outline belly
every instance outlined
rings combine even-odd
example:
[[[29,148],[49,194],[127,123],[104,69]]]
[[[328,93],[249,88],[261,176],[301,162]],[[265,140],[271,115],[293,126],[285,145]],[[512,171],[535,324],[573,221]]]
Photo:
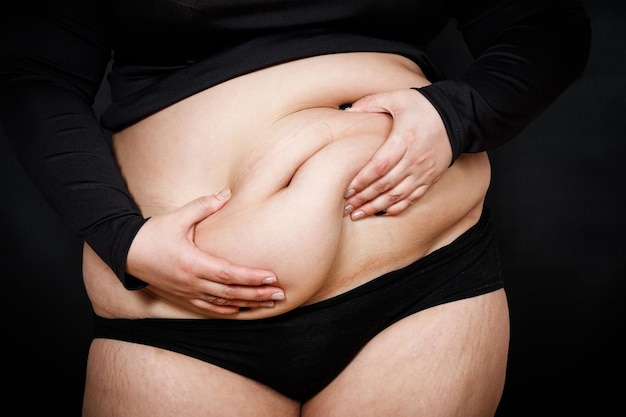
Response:
[[[145,216],[152,216],[178,207],[201,195],[211,194],[228,185],[233,191],[233,197],[226,207],[199,224],[196,230],[196,243],[200,248],[235,263],[274,270],[288,298],[272,309],[252,310],[228,317],[246,319],[273,315],[344,292],[389,271],[404,266],[450,242],[477,221],[489,183],[489,164],[485,154],[463,155],[429,192],[400,216],[376,217],[354,222],[343,216],[343,195],[351,179],[383,142],[390,130],[392,121],[387,115],[344,112],[337,107],[373,92],[424,85],[428,83],[417,67],[403,58],[383,54],[346,54],[313,58],[273,67],[232,80],[181,101],[114,135],[115,155],[130,190]],[[109,317],[198,317],[200,312],[185,308],[173,298],[165,299],[147,289],[131,292],[124,290],[115,277],[87,247],[84,265],[85,284],[96,312]]]

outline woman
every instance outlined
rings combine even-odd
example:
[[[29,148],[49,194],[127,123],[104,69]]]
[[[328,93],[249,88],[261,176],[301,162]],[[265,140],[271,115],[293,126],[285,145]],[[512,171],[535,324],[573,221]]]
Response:
[[[255,265],[275,272],[287,297],[272,309],[254,308],[225,317],[245,320],[272,317],[306,305],[314,305],[360,287],[387,272],[401,268],[455,240],[478,222],[489,181],[489,166],[486,154],[463,155],[422,199],[398,216],[379,216],[356,222],[345,216],[343,194],[351,179],[382,143],[391,126],[391,119],[385,114],[353,113],[338,110],[340,104],[379,90],[405,87],[409,94],[420,95],[405,86],[426,84],[418,68],[403,57],[357,53],[322,56],[283,64],[229,80],[176,103],[113,135],[115,155],[131,192],[146,217],[169,212],[204,192],[229,187],[234,195],[225,207],[197,225],[195,239],[201,249],[236,263]],[[479,395],[482,403],[488,393],[489,409],[494,409],[503,382],[507,339],[507,310],[497,268],[476,282],[474,278],[453,289],[473,294],[498,290],[465,303],[461,310],[483,324],[466,342],[490,348],[472,355],[476,360],[464,370],[480,380],[488,376],[492,386]],[[131,292],[124,290],[111,270],[87,247],[84,259],[85,284],[97,315],[104,317],[142,318],[147,317],[174,318],[221,317],[198,308],[189,308],[183,300],[152,288]],[[129,410],[140,394],[119,385],[121,374],[133,379],[147,371],[141,359],[160,351],[107,339],[95,339],[90,354],[86,404],[114,403],[122,410]],[[300,364],[291,364],[287,356],[295,354],[287,337],[304,344],[302,337],[290,332],[280,344],[286,349],[274,363],[264,363],[261,369],[286,367],[287,382],[276,385],[299,400],[308,400],[310,387],[299,379],[316,377]],[[282,402],[291,410],[277,415],[296,413],[296,404],[267,388],[260,389],[255,382],[246,398],[253,404],[264,398]],[[206,400],[206,382],[216,378],[211,366],[203,363],[194,366],[195,372],[205,368],[207,381],[193,381],[199,399]],[[128,340],[145,343],[159,337],[164,328],[144,337],[138,334],[149,329],[122,328],[134,334]],[[108,369],[115,358],[125,357],[123,369],[115,369],[114,380],[103,377],[103,363]],[[262,337],[250,340],[250,328],[242,338],[262,355],[267,348]],[[210,391],[221,397],[250,384],[248,380]],[[124,338],[114,323],[98,322],[109,327],[99,336]],[[221,338],[230,325],[221,330],[194,329],[210,339]],[[400,320],[416,341],[433,342],[421,332]],[[342,91],[342,73],[355,73],[348,95]],[[324,358],[338,353],[321,342],[307,341],[323,351]],[[458,335],[436,336],[440,345],[459,343]],[[172,355],[172,372],[190,359]],[[421,285],[439,285],[445,291],[445,280],[431,281],[423,278]],[[279,324],[257,324],[265,331],[272,332]],[[255,92],[243,104],[237,92]],[[156,344],[176,351],[169,340]],[[284,319],[279,326],[294,325],[299,321]],[[225,348],[230,349],[236,342],[226,337]],[[451,314],[445,306],[434,317]],[[226,409],[237,416],[233,404],[227,403]],[[315,313],[309,313],[310,319],[321,325]],[[171,393],[181,388],[159,386]],[[273,385],[276,374],[263,382]],[[340,70],[334,78],[328,75],[333,69]],[[395,304],[394,298],[379,302]],[[449,387],[458,393],[458,383]],[[184,384],[185,393],[194,388]],[[279,97],[268,103],[266,97]],[[127,361],[141,366],[129,367]],[[348,320],[343,314],[336,319]],[[111,392],[110,398],[101,392]]]
[[[6,41],[3,89],[14,103],[3,121],[16,138],[26,133],[33,141],[56,127],[55,143],[42,164],[29,163],[45,149],[15,144],[36,177],[65,163],[57,178],[63,198],[49,194],[63,213],[73,214],[89,200],[98,213],[82,213],[76,228],[88,223],[83,264],[85,285],[95,313],[95,337],[90,349],[83,415],[242,415],[303,416],[392,415],[493,416],[504,385],[508,340],[508,315],[493,232],[483,206],[491,175],[485,150],[509,140],[581,72],[586,51],[550,56],[556,45],[586,23],[584,12],[572,1],[557,5],[459,6],[452,7],[477,55],[491,48],[461,83],[435,81],[436,72],[421,49],[404,42],[411,37],[426,38],[440,29],[448,14],[434,6],[409,2],[391,7],[359,3],[364,9],[320,2],[313,7],[265,4],[261,10],[191,1],[136,3],[119,1],[102,11],[80,3],[46,12],[36,34],[53,33],[75,47],[80,55],[40,52],[21,21],[22,38]],[[253,288],[212,284],[226,279],[209,277],[201,291],[169,276],[181,273],[161,258],[175,240],[201,249],[240,273],[232,282],[251,272]],[[91,136],[98,126],[86,110],[104,71],[109,40],[115,53],[110,79],[114,101],[102,120],[113,132],[114,167],[97,139],[84,144],[74,136]],[[33,110],[42,127],[19,122],[37,94],[26,91],[33,79],[44,78],[45,99],[66,104],[51,119],[52,105]],[[370,21],[388,16],[399,24],[391,30],[368,30]],[[275,275],[281,288],[258,286]],[[466,107],[463,94],[470,94],[474,107]],[[453,115],[444,106],[458,99]],[[39,59],[25,59],[24,49]],[[254,271],[229,265],[255,266]],[[540,25],[550,15],[549,28]],[[200,196],[217,192],[215,199]]]

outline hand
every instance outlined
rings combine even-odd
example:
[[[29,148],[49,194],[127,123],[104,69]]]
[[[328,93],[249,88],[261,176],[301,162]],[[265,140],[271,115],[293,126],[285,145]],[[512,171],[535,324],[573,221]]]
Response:
[[[194,232],[196,224],[220,209],[226,204],[232,194],[228,188],[214,195],[199,198],[174,211],[150,218],[139,231],[131,245],[127,259],[127,272],[137,277],[160,290],[186,300],[196,307],[218,313],[225,314],[238,312],[240,307],[274,307],[274,301],[285,298],[281,288],[271,285],[277,282],[275,274],[269,271],[234,265],[223,259],[212,256],[198,248],[194,242]]]
[[[370,160],[357,174],[351,183],[346,194],[345,214],[349,214],[354,221],[375,214],[397,215],[419,199],[438,180],[450,165],[452,156],[452,149],[442,120],[437,111],[421,93],[412,89],[403,89],[369,95],[356,101],[345,111],[360,112],[380,112],[390,114],[393,119],[392,129],[387,139],[375,153]]]

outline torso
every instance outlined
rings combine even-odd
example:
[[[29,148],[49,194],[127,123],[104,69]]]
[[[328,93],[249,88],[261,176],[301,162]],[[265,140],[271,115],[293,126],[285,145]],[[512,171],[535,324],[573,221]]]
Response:
[[[198,225],[195,242],[202,249],[236,263],[275,271],[287,297],[273,309],[255,309],[229,316],[234,319],[258,318],[273,315],[341,293],[408,264],[453,240],[478,220],[490,179],[490,169],[486,154],[463,155],[422,198],[399,216],[372,217],[357,222],[343,216],[343,195],[350,181],[388,135],[392,121],[388,115],[340,111],[338,106],[374,92],[421,86],[428,83],[416,65],[401,57],[385,54],[356,53],[322,56],[275,66],[231,80],[181,101],[114,135],[113,141],[116,157],[130,190],[145,216],[151,216],[177,208],[199,196],[213,193],[227,186],[231,187],[234,196],[225,207]],[[111,270],[86,246],[83,269],[86,288],[96,313],[108,317],[201,317],[203,313],[185,306],[172,297],[166,299],[147,288],[137,291],[125,291]]]

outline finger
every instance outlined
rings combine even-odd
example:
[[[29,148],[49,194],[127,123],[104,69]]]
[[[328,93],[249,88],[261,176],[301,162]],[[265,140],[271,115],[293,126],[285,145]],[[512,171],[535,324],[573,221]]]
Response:
[[[374,215],[392,214],[388,209],[402,200],[402,194],[394,194],[394,190],[389,191],[391,192],[384,193],[354,209],[350,214],[351,220],[359,220]]]
[[[244,275],[239,278],[228,274],[228,278],[224,278],[224,274],[218,274],[205,279],[199,280],[199,288],[196,290],[203,294],[210,294],[215,297],[226,300],[238,300],[241,302],[257,302],[282,300],[286,297],[282,288],[272,285],[277,282],[275,276],[268,277],[267,272],[261,280],[251,280],[249,274]],[[242,281],[246,282],[243,284],[239,283]]]
[[[276,305],[276,301],[258,301],[236,300],[225,299],[217,297],[211,295],[207,295],[205,299],[202,300],[215,306],[232,306],[240,308],[257,308],[261,307],[266,308],[271,308]]]
[[[222,285],[210,293],[221,299],[231,301],[238,300],[238,302],[243,301],[254,302],[275,301],[279,301],[285,298],[284,292],[281,288],[272,286],[244,286],[232,285],[224,286]]]
[[[212,312],[220,314],[226,314],[224,315],[232,314],[236,313],[240,311],[240,307],[236,306],[225,305],[221,305],[213,304],[203,299],[193,299],[189,301],[195,306],[195,307]]]
[[[197,248],[189,262],[195,262],[193,269],[194,275],[204,280],[209,284],[213,282],[228,285],[251,286],[270,286],[278,282],[276,275],[271,271],[263,269],[259,269],[233,264],[224,259],[214,257]],[[209,293],[214,293],[211,291],[205,291]]]
[[[398,165],[407,155],[412,138],[412,135],[406,133],[402,134],[402,130],[398,128],[395,118],[394,124],[389,135],[382,145],[376,150],[368,162],[359,171],[351,182],[346,193],[345,192],[344,198],[348,199],[352,196],[361,192],[375,182],[381,180],[384,176],[389,174],[394,168],[398,171]],[[393,180],[388,178],[383,180],[393,184]],[[387,185],[387,189],[391,188]]]
[[[351,220],[359,220],[374,215],[378,216],[383,215],[390,215],[392,214],[389,208],[398,203],[396,201],[392,204],[388,202],[388,198],[386,194],[379,195],[379,197],[364,204],[350,214]]]
[[[196,298],[189,300],[192,304],[199,308],[223,314],[230,314],[234,312],[241,311],[241,309],[262,308],[272,308],[276,305],[274,300],[256,301],[242,300],[223,298],[209,294],[205,294],[200,298]]]
[[[425,194],[429,187],[429,185],[424,185],[417,188],[410,196],[406,198],[401,200],[385,209],[387,215],[391,215],[393,216],[401,214],[402,212],[415,203]]]
[[[374,208],[383,209],[409,195],[413,187],[409,181],[410,175],[405,167],[405,165],[402,161],[390,171],[390,172],[378,179],[362,190],[354,194],[345,201],[344,214],[348,214],[361,208],[366,204],[371,202],[376,199],[379,199]]]
[[[357,209],[378,197],[389,191],[392,186],[391,179],[388,180],[389,177],[384,177],[376,181],[366,188],[346,201],[346,205],[345,210]]]
[[[363,97],[353,102],[348,105],[344,105],[343,109],[347,111],[356,112],[384,113],[390,113],[388,106],[384,105],[387,93],[379,93],[375,94],[371,94]]]
[[[399,214],[411,205],[415,203],[428,189],[428,185],[423,185],[416,188],[411,178],[407,176],[403,181],[391,190],[381,194],[357,208],[351,213],[351,219],[356,220],[374,215],[395,215]]]
[[[194,224],[198,223],[217,211],[227,203],[231,196],[231,191],[228,187],[213,195],[205,196],[197,198],[178,209],[177,218],[184,223]]]
[[[387,191],[395,182],[393,176],[386,177],[390,172],[402,158],[404,154],[403,152],[392,151],[391,153],[387,153],[385,149],[393,147],[383,145],[373,156],[371,160],[358,172],[350,184],[344,198],[349,199],[356,195],[361,193],[368,188],[371,188],[365,194],[361,194],[360,201],[352,201],[355,203],[361,203],[370,199],[379,193]]]

